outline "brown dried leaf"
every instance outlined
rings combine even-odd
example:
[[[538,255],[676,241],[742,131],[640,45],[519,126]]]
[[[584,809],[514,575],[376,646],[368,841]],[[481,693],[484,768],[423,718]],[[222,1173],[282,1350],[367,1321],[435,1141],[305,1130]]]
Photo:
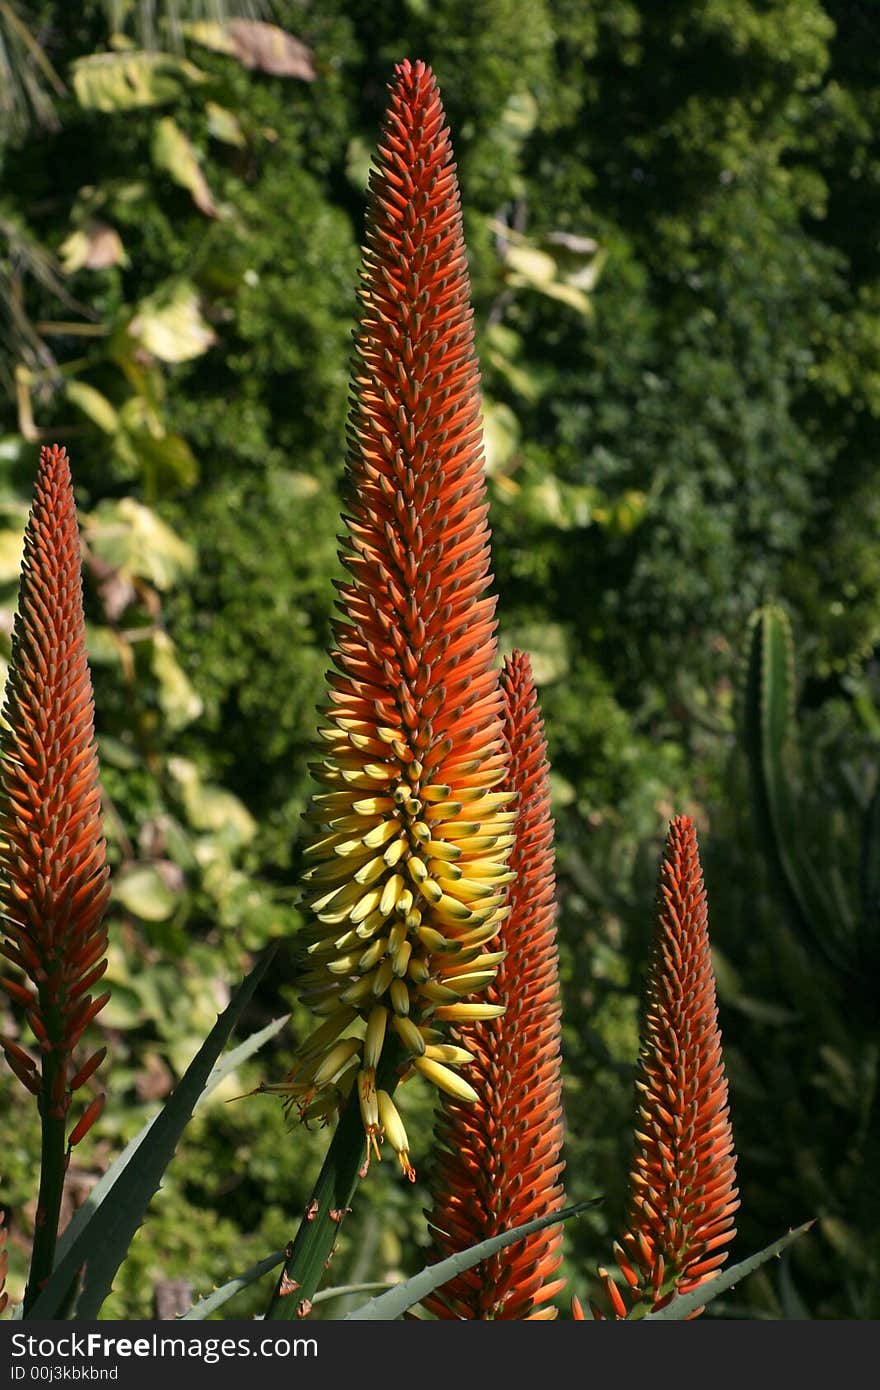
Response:
[[[302,42],[279,27],[265,22],[240,19],[233,19],[226,27],[232,42],[232,53],[245,67],[254,68],[272,75],[294,77],[307,81],[313,81],[316,75],[311,56],[311,50]]]

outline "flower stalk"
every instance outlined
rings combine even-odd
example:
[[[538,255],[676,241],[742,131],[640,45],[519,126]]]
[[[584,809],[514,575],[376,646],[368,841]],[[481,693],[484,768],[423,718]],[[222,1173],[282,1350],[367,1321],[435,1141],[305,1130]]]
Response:
[[[734,1214],[739,1205],[735,1180],[736,1163],[709,945],[706,897],[694,824],[687,816],[677,816],[670,825],[659,874],[656,924],[637,1076],[638,1105],[634,1156],[630,1173],[628,1228],[613,1250],[624,1284],[623,1291],[604,1268],[599,1275],[613,1318],[636,1317],[664,1306],[677,1294],[688,1293],[716,1274],[727,1258],[727,1246],[735,1235]],[[577,1299],[572,1306],[575,1319],[584,1317]],[[593,1317],[604,1318],[603,1309],[592,1303]]]
[[[23,1012],[34,1039],[35,1057],[11,1038],[0,1038],[8,1064],[25,1087],[36,1096],[41,1120],[41,1174],[32,1262],[25,1302],[25,1312],[52,1268],[63,1184],[70,1151],[97,1118],[104,1100],[96,1096],[64,1142],[73,1093],[89,1081],[103,1056],[103,1050],[77,1066],[73,1059],[85,1031],[110,995],[91,993],[105,971],[107,937],[102,922],[110,891],[100,813],[100,784],[94,736],[92,689],[86,654],[79,537],[68,458],[62,447],[42,448],[33,503],[25,535],[19,603],[12,636],[12,654],[0,738],[0,907],[3,933],[0,954],[15,967],[15,978],[0,978],[0,985]]]
[[[502,1017],[460,1024],[455,1040],[475,1057],[467,1076],[478,1097],[470,1106],[444,1095],[436,1129],[440,1150],[432,1178],[433,1204],[430,1222],[438,1258],[443,1258],[528,1220],[561,1209],[565,1201],[561,1182],[563,1130],[560,1066],[561,1010],[556,939],[553,828],[546,743],[529,658],[515,651],[505,665],[500,679],[505,700],[504,727],[509,756],[509,787],[516,795],[515,841],[509,864],[516,876],[508,897],[509,915],[502,929],[496,980],[487,987],[487,998],[505,1009]],[[554,1225],[455,1278],[427,1300],[425,1306],[439,1318],[496,1319],[551,1319],[557,1315],[551,1300],[565,1285],[557,1276],[562,1259],[562,1228]]]

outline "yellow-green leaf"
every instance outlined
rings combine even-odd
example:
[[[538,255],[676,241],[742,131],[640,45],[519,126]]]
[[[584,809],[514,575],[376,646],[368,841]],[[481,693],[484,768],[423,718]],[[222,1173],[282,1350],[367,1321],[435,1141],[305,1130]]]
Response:
[[[136,864],[129,868],[124,868],[113,877],[113,897],[131,913],[145,921],[163,921],[171,916],[177,904],[177,898],[165,882],[159,870],[151,864]]]
[[[187,87],[207,80],[203,72],[184,58],[158,52],[132,51],[133,52],[92,54],[75,60],[71,66],[72,83],[77,99],[82,107],[107,113],[164,104],[176,99]]]
[[[92,219],[83,227],[75,229],[65,240],[59,249],[59,256],[64,273],[70,275],[83,268],[96,270],[126,264],[128,260],[119,233],[111,226],[97,219]]]
[[[515,413],[506,403],[484,399],[483,411],[485,462],[486,471],[490,476],[501,469],[509,460],[517,449],[520,439],[520,425]]]
[[[23,530],[26,519],[26,514],[20,527],[0,530],[0,583],[4,584],[17,582],[19,578],[23,548]]]
[[[551,255],[532,246],[522,245],[508,245],[505,252],[505,262],[514,271],[524,284],[543,290],[555,279],[557,272],[556,262]]]
[[[189,823],[195,830],[223,832],[240,843],[248,843],[256,832],[256,823],[248,810],[238,798],[221,787],[204,783],[196,765],[187,759],[175,756],[168,759],[168,771],[177,784],[179,794]]]
[[[149,508],[130,497],[117,500],[105,500],[91,513],[83,519],[84,534],[91,549],[109,565],[125,574],[146,579],[158,589],[167,590],[183,576],[191,572],[195,564],[195,553],[176,533]]]
[[[158,629],[153,636],[152,668],[158,684],[158,700],[170,731],[180,730],[199,716],[203,709],[203,703],[177,659],[174,644],[164,631]]]
[[[107,397],[85,382],[72,380],[66,383],[66,393],[68,400],[87,416],[103,433],[112,434],[117,430],[119,423],[118,413]]]
[[[216,342],[216,336],[201,314],[198,293],[190,282],[182,280],[143,300],[129,326],[129,334],[137,339],[142,347],[162,361],[173,363],[191,360],[203,354]]]
[[[171,116],[160,118],[155,127],[152,142],[152,158],[157,167],[166,170],[175,182],[189,191],[195,204],[205,215],[213,218],[217,216],[217,210],[197,155],[190,141]]]
[[[240,148],[245,147],[246,139],[237,117],[231,110],[209,101],[204,108],[208,121],[208,131],[213,138],[224,143]]]

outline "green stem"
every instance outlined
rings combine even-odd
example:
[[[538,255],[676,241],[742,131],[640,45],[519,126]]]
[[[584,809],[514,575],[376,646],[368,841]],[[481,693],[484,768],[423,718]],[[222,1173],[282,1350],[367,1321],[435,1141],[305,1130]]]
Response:
[[[343,1109],[335,1132],[302,1220],[265,1315],[267,1319],[290,1320],[298,1318],[302,1304],[307,1312],[332,1254],[341,1224],[350,1208],[367,1156],[366,1138],[355,1086]],[[378,1087],[392,1093],[398,1081],[396,1050],[387,1043],[379,1070]]]
[[[67,1112],[52,1099],[59,1068],[66,1067],[66,1058],[50,1053],[44,1058],[39,1108],[41,1120],[41,1171],[31,1263],[23,1310],[26,1315],[52,1271],[54,1261],[66,1167],[65,1128]]]

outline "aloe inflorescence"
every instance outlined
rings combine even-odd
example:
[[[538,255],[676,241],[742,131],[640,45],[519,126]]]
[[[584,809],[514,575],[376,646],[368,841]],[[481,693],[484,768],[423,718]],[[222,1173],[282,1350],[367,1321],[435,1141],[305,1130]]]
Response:
[[[346,531],[340,556],[350,575],[340,586],[329,696],[319,731],[327,750],[311,770],[323,789],[311,800],[306,899],[312,922],[306,933],[308,959],[302,999],[324,1021],[301,1046],[289,1078],[276,1087],[305,1119],[328,1119],[356,1084],[365,1130],[375,1153],[384,1132],[411,1177],[406,1137],[389,1090],[377,1088],[376,1071],[389,1035],[406,1065],[460,1100],[473,1100],[476,1094],[457,1069],[469,1055],[445,1040],[446,1025],[499,1015],[503,1007],[482,998],[498,967],[491,945],[504,919],[512,820],[498,681],[478,381],[459,197],[450,137],[434,77],[424,63],[398,63],[370,184],[348,442]]]
[[[735,1234],[734,1214],[739,1205],[735,1183],[736,1165],[708,936],[707,905],[694,822],[687,816],[672,820],[660,866],[656,926],[637,1076],[638,1105],[634,1155],[630,1175],[627,1231],[613,1249],[625,1287],[622,1291],[604,1268],[598,1272],[613,1316],[620,1318],[662,1307],[676,1295],[690,1292],[717,1272],[727,1259],[727,1246]],[[575,1299],[574,1316],[584,1316]],[[594,1303],[594,1317],[605,1315]]]
[[[445,1096],[436,1129],[440,1148],[432,1177],[433,1205],[430,1220],[438,1257],[447,1256],[533,1218],[563,1209],[564,1195],[561,1182],[563,1130],[560,1066],[561,1010],[556,937],[553,836],[546,741],[528,656],[514,651],[500,676],[505,700],[505,731],[510,763],[508,787],[516,794],[515,843],[509,863],[516,876],[509,895],[510,914],[502,929],[503,958],[486,998],[505,1007],[502,1017],[459,1025],[457,1041],[475,1056],[467,1075],[479,1098],[470,1106]],[[442,1318],[495,1319],[543,1319],[557,1316],[551,1299],[561,1290],[562,1228],[556,1225],[533,1235],[455,1278],[425,1302],[430,1311]]]
[[[15,968],[15,976],[0,979],[0,985],[22,1010],[35,1041],[31,1052],[11,1038],[0,1038],[8,1064],[25,1087],[37,1097],[43,1128],[42,1183],[37,1215],[33,1277],[45,1272],[46,1248],[53,1245],[63,1171],[65,1126],[74,1093],[90,1080],[103,1058],[104,1048],[81,1060],[77,1054],[84,1032],[109,997],[109,992],[92,994],[106,969],[107,936],[102,923],[110,891],[101,818],[99,772],[94,736],[92,691],[85,644],[79,536],[68,458],[63,448],[42,448],[33,503],[25,535],[19,604],[13,630],[11,659],[0,742],[0,898],[3,937],[0,952]],[[94,1097],[67,1136],[67,1151],[81,1140],[102,1109],[103,1096]]]

